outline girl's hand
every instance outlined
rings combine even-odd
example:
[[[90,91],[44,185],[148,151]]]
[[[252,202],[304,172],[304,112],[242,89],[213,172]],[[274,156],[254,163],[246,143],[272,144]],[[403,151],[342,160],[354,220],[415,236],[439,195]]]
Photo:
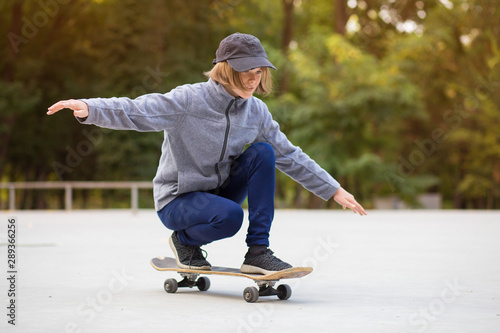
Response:
[[[60,101],[48,108],[48,113],[46,114],[51,115],[65,108],[69,108],[69,109],[73,110],[73,114],[77,117],[81,118],[85,118],[89,116],[89,112],[87,104],[81,101],[71,99],[73,100],[68,100]]]
[[[351,209],[354,213],[358,213],[362,216],[367,214],[362,206],[355,200],[354,196],[349,193],[345,191],[341,186],[335,193],[333,197],[336,202],[342,206],[344,210],[347,208]]]

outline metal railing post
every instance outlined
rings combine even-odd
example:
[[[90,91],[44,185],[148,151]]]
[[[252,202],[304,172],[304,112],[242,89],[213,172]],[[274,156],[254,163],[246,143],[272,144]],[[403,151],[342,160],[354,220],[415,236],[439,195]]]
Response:
[[[134,185],[131,186],[131,205],[133,214],[136,214],[138,210],[138,186],[134,184]]]
[[[67,184],[65,186],[65,208],[67,211],[72,210],[72,189],[71,185]]]
[[[12,184],[9,188],[9,210],[14,211],[15,209],[15,188]]]

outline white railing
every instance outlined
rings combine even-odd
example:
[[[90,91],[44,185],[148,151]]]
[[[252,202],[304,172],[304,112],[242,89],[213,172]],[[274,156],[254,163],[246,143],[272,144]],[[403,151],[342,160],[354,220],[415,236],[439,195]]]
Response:
[[[73,189],[125,189],[129,188],[131,191],[131,208],[134,213],[139,209],[138,205],[139,195],[139,189],[152,189],[153,185],[152,182],[104,182],[92,181],[88,182],[84,181],[76,181],[72,182],[12,182],[0,183],[0,189],[9,189],[9,210],[15,210],[16,194],[17,189],[65,189],[65,210],[72,210],[73,196]]]

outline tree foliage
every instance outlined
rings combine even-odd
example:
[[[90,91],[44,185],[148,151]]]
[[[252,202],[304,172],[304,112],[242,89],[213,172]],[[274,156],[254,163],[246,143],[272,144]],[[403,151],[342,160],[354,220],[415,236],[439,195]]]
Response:
[[[112,180],[150,180],[156,171],[163,134],[105,130],[78,124],[69,112],[47,118],[45,111],[54,101],[69,98],[127,96],[133,98],[150,92],[166,92],[178,85],[206,80],[202,73],[210,68],[219,40],[236,31],[258,35],[278,70],[275,74],[276,93],[264,99],[288,137],[316,160],[368,207],[374,196],[397,195],[411,204],[418,194],[428,191],[441,193],[448,207],[500,208],[500,138],[498,134],[500,96],[500,2],[493,0],[347,0],[275,0],[269,1],[243,0],[150,0],[144,1],[120,0],[0,0],[0,108],[0,173],[3,181]],[[321,207],[325,205],[283,175],[279,175],[277,189],[279,205],[298,207]],[[24,195],[21,207],[46,207],[57,200],[50,196]]]

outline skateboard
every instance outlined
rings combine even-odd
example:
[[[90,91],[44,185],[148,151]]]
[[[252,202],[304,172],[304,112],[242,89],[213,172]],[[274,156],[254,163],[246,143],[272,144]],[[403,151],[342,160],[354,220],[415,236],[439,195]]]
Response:
[[[259,288],[253,287],[248,287],[243,290],[243,297],[247,302],[252,303],[256,302],[261,296],[278,296],[279,299],[284,300],[289,299],[291,295],[291,287],[286,284],[282,284],[275,288],[274,285],[281,279],[299,278],[307,275],[312,272],[313,267],[295,267],[265,275],[259,274],[252,274],[242,273],[239,269],[234,268],[214,266],[209,270],[184,269],[178,267],[175,258],[165,257],[156,257],[151,260],[151,264],[156,270],[163,271],[174,271],[179,273],[184,278],[179,281],[172,278],[165,280],[164,284],[164,288],[167,293],[175,293],[181,287],[187,287],[192,288],[196,286],[200,291],[204,291],[208,290],[210,286],[210,282],[209,278],[199,275],[217,275],[241,277],[251,279],[256,283]]]

